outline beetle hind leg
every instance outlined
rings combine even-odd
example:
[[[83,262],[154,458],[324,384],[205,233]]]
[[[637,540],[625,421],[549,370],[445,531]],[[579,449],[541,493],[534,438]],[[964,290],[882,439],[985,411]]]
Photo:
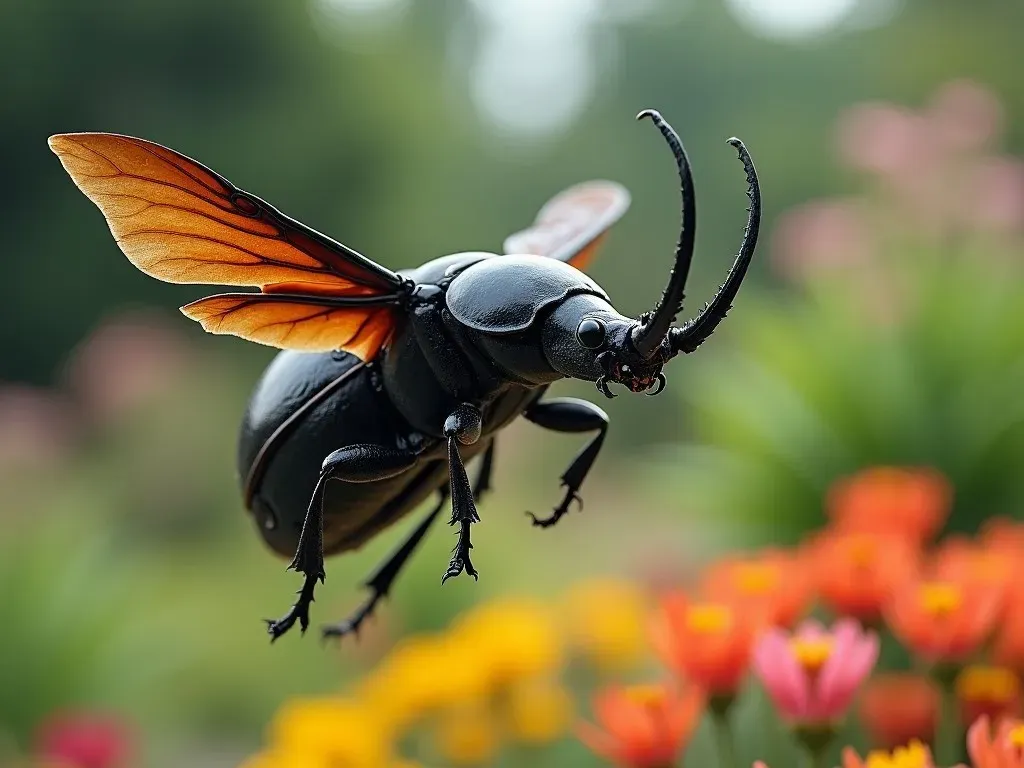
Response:
[[[295,555],[288,568],[303,574],[304,582],[298,593],[299,597],[288,612],[278,620],[265,620],[272,642],[287,632],[298,621],[304,634],[309,624],[309,608],[314,599],[316,581],[323,583],[326,577],[323,556],[323,498],[327,480],[337,479],[353,482],[369,482],[390,478],[409,470],[417,463],[416,454],[373,444],[357,444],[340,449],[332,453],[325,459],[306,514]]]
[[[561,478],[561,484],[566,490],[562,500],[549,517],[539,518],[530,512],[526,512],[534,526],[544,528],[552,527],[568,512],[575,501],[582,510],[582,500],[579,495],[580,488],[597,457],[603,444],[609,423],[607,415],[597,406],[589,402],[572,398],[557,398],[535,403],[523,414],[525,418],[541,427],[554,431],[566,433],[591,432],[596,431],[597,435],[579,452]]]

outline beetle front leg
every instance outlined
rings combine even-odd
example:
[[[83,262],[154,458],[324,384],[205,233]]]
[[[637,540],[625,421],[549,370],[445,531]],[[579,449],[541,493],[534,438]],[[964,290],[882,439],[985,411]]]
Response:
[[[470,526],[480,520],[474,501],[472,489],[458,449],[459,444],[467,445],[475,443],[480,437],[482,426],[482,415],[480,409],[471,404],[465,403],[458,406],[445,422],[443,433],[448,441],[448,451],[450,482],[450,494],[452,501],[452,515],[449,525],[460,524],[459,538],[448,567],[442,578],[442,584],[449,578],[456,576],[464,571],[477,580],[478,574],[471,561],[470,554],[472,547],[470,537]]]
[[[325,580],[323,553],[323,496],[328,480],[336,479],[352,482],[371,482],[396,476],[412,468],[418,459],[416,454],[374,444],[357,444],[340,449],[332,453],[325,459],[306,514],[295,555],[288,568],[304,574],[304,581],[297,600],[286,615],[277,620],[266,620],[272,641],[286,633],[298,620],[303,634],[309,626],[309,606],[313,602],[316,582]]]
[[[523,413],[526,419],[544,428],[563,433],[572,433],[598,431],[597,435],[579,452],[561,478],[561,485],[566,487],[565,497],[549,517],[540,519],[528,511],[534,526],[545,528],[552,526],[568,512],[573,500],[582,507],[579,491],[603,444],[609,424],[608,416],[603,410],[588,401],[571,398],[558,398],[546,401],[534,403]]]

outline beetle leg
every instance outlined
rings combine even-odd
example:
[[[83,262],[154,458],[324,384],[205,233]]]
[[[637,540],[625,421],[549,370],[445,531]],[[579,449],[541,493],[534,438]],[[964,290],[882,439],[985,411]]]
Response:
[[[464,571],[477,580],[478,574],[470,558],[471,543],[470,526],[480,520],[473,498],[473,493],[457,445],[475,443],[479,438],[482,426],[482,413],[475,405],[463,403],[446,420],[443,432],[448,441],[448,451],[452,512],[450,525],[460,524],[459,538],[447,569],[442,578],[442,584],[449,578],[456,576]]]
[[[438,516],[450,497],[448,488],[444,487],[437,505],[412,532],[409,536],[392,554],[364,583],[372,592],[362,605],[345,620],[336,624],[326,625],[322,630],[323,639],[340,638],[349,634],[358,634],[361,625],[373,612],[378,602],[388,595],[398,575]],[[493,462],[495,443],[493,439],[483,456],[479,471],[473,487],[473,496],[478,501],[484,493],[490,490],[490,481]]]
[[[304,574],[304,581],[297,600],[286,615],[277,620],[266,620],[272,641],[284,634],[298,621],[303,634],[309,626],[309,606],[313,602],[316,582],[325,580],[323,556],[323,498],[327,480],[337,479],[353,482],[369,482],[386,479],[405,472],[416,464],[417,454],[373,444],[357,444],[340,449],[332,453],[325,459],[306,514],[295,555],[288,569]]]
[[[561,502],[549,517],[540,519],[528,511],[534,526],[545,528],[552,526],[568,512],[574,500],[582,507],[579,491],[601,448],[609,425],[608,417],[603,410],[589,402],[572,398],[557,398],[533,404],[523,413],[526,419],[544,428],[565,433],[572,433],[597,431],[597,435],[579,452],[561,478],[561,485],[567,489]]]

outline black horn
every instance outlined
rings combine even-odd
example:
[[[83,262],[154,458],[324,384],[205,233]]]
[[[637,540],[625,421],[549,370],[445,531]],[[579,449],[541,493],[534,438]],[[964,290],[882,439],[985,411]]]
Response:
[[[739,251],[727,278],[715,296],[696,317],[686,322],[683,326],[671,329],[670,342],[673,355],[693,352],[714,330],[727,314],[744,278],[756,247],[761,216],[761,195],[756,170],[744,144],[737,138],[730,138],[729,142],[736,150],[745,170],[748,186],[747,192],[750,202],[746,227]]]
[[[657,111],[648,109],[637,114],[637,120],[649,117],[659,129],[675,156],[681,185],[682,209],[682,225],[676,249],[675,260],[667,286],[653,312],[642,317],[642,324],[633,331],[632,339],[637,352],[646,358],[651,357],[661,346],[682,307],[685,286],[694,250],[696,220],[695,203],[692,175],[686,152],[676,132]]]

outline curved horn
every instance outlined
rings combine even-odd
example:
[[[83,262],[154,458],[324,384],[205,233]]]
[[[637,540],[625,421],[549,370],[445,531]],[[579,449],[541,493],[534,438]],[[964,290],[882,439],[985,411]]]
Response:
[[[685,150],[676,132],[657,111],[648,109],[637,114],[637,120],[649,117],[659,129],[675,156],[681,185],[682,209],[682,225],[676,249],[675,260],[667,286],[653,312],[646,316],[642,324],[633,331],[632,340],[637,352],[646,358],[652,356],[661,345],[682,307],[685,286],[694,250],[696,219],[692,174]]]
[[[670,341],[673,355],[693,352],[714,330],[725,317],[740,287],[755,250],[758,236],[761,214],[761,195],[756,170],[744,144],[737,138],[731,138],[728,142],[736,149],[745,171],[748,185],[747,194],[750,200],[747,223],[739,251],[727,278],[715,296],[696,317],[688,321],[681,327],[671,329]]]

